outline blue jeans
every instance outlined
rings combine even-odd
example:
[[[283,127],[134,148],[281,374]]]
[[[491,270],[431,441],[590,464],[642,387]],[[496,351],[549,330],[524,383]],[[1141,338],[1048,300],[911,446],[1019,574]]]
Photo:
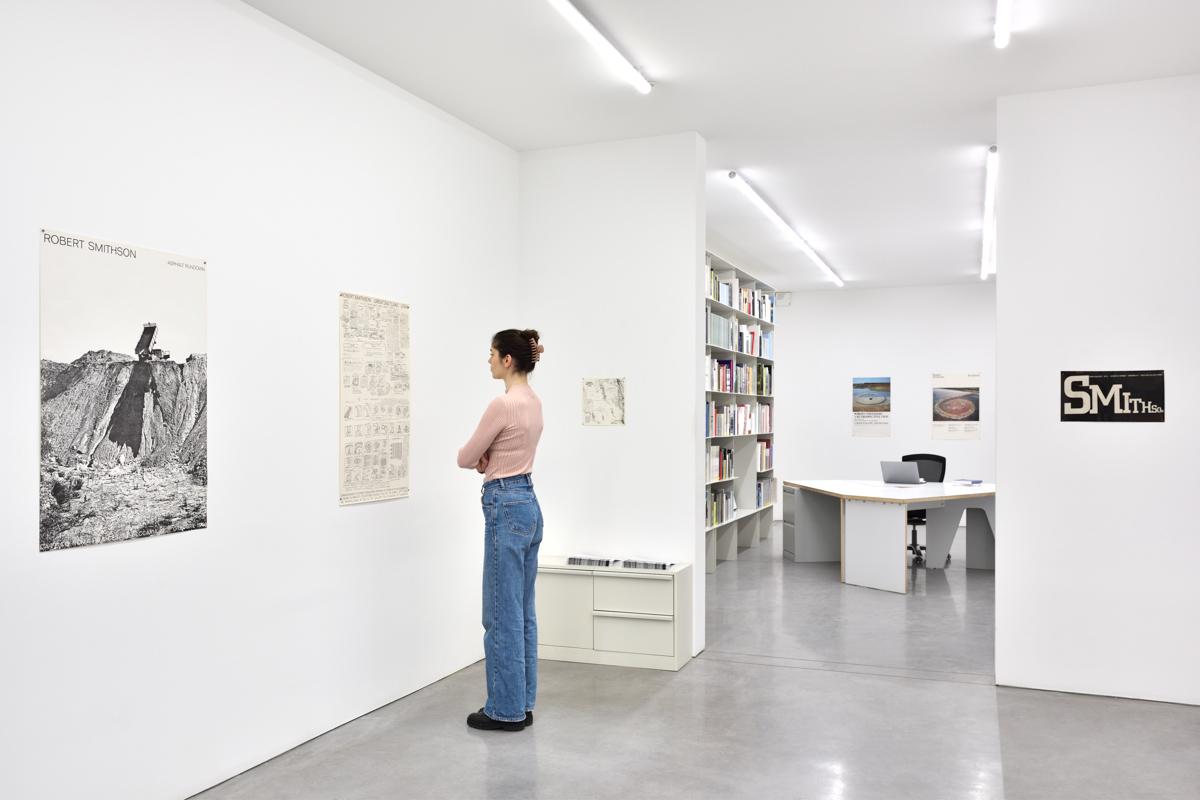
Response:
[[[483,619],[487,699],[483,712],[497,721],[521,721],[534,706],[537,686],[537,635],[534,594],[539,548],[543,534],[543,519],[530,476],[526,474],[487,481],[482,488],[482,504],[485,521],[485,552],[483,576]]]

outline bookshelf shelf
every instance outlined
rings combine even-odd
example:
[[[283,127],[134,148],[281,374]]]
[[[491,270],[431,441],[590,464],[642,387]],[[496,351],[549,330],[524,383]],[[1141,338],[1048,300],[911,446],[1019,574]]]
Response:
[[[729,312],[735,315],[741,320],[750,323],[756,323],[768,325],[773,327],[775,323],[773,321],[756,316],[743,311],[733,306],[730,306],[710,296],[706,298],[707,306]]]
[[[756,545],[769,535],[773,514],[766,511],[773,507],[778,487],[772,469],[758,469],[774,462],[775,428],[773,386],[775,364],[776,294],[774,288],[710,252],[706,257],[707,287],[704,308],[706,322],[705,355],[708,387],[705,391],[706,416],[704,445],[709,466],[706,475],[715,471],[718,463],[736,475],[730,479],[705,482],[706,510],[705,514],[706,570],[714,573],[718,561],[737,559],[738,550]],[[712,431],[745,430],[767,428],[772,432],[710,435]]]
[[[709,350],[719,352],[719,353],[732,355],[736,358],[751,359],[768,363],[773,363],[774,359],[770,357],[760,356],[738,350],[729,349],[718,345],[706,342],[706,346]]]
[[[708,394],[714,394],[735,397],[762,398],[763,396],[751,393],[747,393],[725,392],[725,391],[709,389],[705,391]],[[771,399],[768,396],[767,399]]]
[[[711,532],[748,518],[753,517],[763,511],[774,507],[774,502],[766,505],[740,511],[732,517],[713,526],[706,528],[706,532]]]

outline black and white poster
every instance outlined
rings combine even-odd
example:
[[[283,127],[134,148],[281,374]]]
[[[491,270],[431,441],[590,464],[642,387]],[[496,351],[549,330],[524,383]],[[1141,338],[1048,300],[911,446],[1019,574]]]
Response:
[[[1161,370],[1123,371],[1061,371],[1060,422],[1165,422],[1165,372]]]
[[[205,261],[73,234],[42,230],[40,248],[40,367],[41,371],[40,550],[46,551],[190,530],[207,527],[207,432],[206,269]]]

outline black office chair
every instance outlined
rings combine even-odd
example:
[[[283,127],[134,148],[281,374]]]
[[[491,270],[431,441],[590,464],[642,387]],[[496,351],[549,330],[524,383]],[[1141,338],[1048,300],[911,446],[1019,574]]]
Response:
[[[943,482],[946,470],[946,457],[934,454],[910,454],[902,456],[902,462],[916,462],[919,476],[928,483],[939,483]],[[926,512],[922,510],[910,510],[907,515],[907,522],[912,526],[911,537],[911,543],[906,549],[914,553],[913,566],[921,566],[926,563],[922,551],[926,550],[925,546],[918,545],[917,536],[917,525],[926,525]]]

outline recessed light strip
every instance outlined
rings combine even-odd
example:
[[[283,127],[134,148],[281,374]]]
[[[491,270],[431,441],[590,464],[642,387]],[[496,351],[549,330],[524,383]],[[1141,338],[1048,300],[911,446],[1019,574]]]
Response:
[[[1011,36],[1012,0],[997,0],[994,30],[994,44],[996,48],[1003,49],[1009,44]]]
[[[729,171],[728,176],[736,187],[789,239],[801,249],[812,262],[816,264],[833,283],[840,288],[844,286],[844,282],[826,263],[808,243],[805,239],[801,236],[735,171]]]
[[[995,207],[997,190],[998,166],[998,148],[994,145],[989,148],[986,159],[986,168],[984,210],[980,277],[983,280],[996,273],[996,211]]]
[[[597,52],[613,72],[630,84],[641,94],[649,94],[653,87],[647,80],[617,48],[597,30],[595,26],[568,0],[547,0]]]

